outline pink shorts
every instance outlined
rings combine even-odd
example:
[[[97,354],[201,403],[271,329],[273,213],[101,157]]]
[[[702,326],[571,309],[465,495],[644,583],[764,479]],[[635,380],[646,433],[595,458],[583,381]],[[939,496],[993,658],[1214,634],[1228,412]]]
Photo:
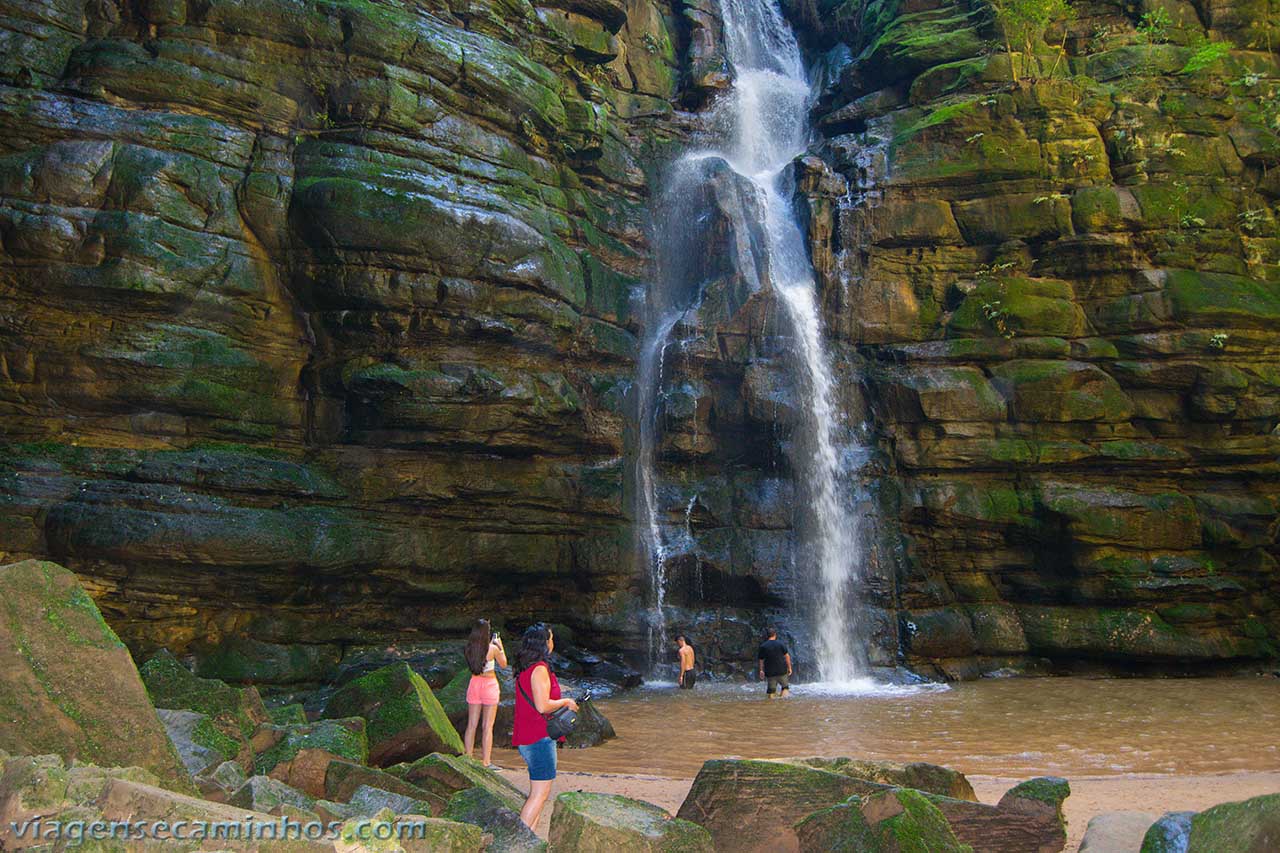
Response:
[[[495,706],[499,704],[500,698],[500,686],[497,678],[493,678],[473,675],[470,680],[466,694],[466,700],[468,704]]]

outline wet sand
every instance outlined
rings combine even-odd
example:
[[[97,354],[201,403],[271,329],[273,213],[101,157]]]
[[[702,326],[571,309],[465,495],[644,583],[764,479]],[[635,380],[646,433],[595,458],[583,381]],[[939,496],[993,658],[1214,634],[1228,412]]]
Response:
[[[1198,811],[1219,803],[1247,799],[1254,796],[1280,792],[1280,771],[1174,776],[1069,777],[1072,793],[1064,805],[1069,827],[1066,851],[1075,851],[1080,843],[1089,819],[1097,814],[1112,811],[1143,811],[1158,815],[1166,811],[1189,810]],[[578,790],[622,795],[651,802],[674,814],[686,796],[693,780],[636,774],[560,772],[554,793]],[[1022,780],[989,776],[969,776],[980,801],[995,803],[1006,790]],[[504,770],[504,775],[523,790],[527,790],[527,778],[523,766],[516,770]],[[496,756],[504,767],[520,766],[519,756],[512,752],[502,751]],[[552,807],[550,802],[537,829],[540,835],[547,837]]]

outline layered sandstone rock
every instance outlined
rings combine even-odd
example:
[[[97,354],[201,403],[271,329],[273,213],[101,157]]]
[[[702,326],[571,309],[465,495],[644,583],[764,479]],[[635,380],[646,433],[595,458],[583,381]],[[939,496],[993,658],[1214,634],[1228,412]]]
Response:
[[[827,62],[828,80],[815,114],[827,137],[802,182],[829,325],[861,355],[880,451],[884,516],[893,524],[871,569],[878,605],[896,613],[907,660],[958,677],[1043,659],[1203,666],[1276,656],[1280,626],[1277,578],[1280,432],[1280,235],[1276,222],[1280,76],[1276,18],[1259,3],[1144,5],[1132,14],[1113,3],[1074,4],[1076,20],[1051,26],[1035,57],[1015,57],[1017,84],[991,11],[979,4],[934,0],[907,5],[855,0],[838,5],[790,4]],[[1140,12],[1159,8],[1171,16],[1169,28],[1138,27]],[[836,202],[818,188],[835,174],[853,189]]]
[[[246,680],[317,681],[341,643],[419,632],[438,637],[468,624],[458,602],[495,614],[518,598],[528,612],[590,622],[631,600],[630,546],[622,499],[622,416],[646,268],[646,180],[634,153],[680,133],[671,108],[684,55],[670,5],[644,0],[528,4],[277,0],[211,3],[0,3],[0,234],[0,412],[5,420],[0,546],[7,555],[54,555],[79,571],[125,640],[145,652],[163,644],[177,652],[248,635],[276,665],[243,669]]]

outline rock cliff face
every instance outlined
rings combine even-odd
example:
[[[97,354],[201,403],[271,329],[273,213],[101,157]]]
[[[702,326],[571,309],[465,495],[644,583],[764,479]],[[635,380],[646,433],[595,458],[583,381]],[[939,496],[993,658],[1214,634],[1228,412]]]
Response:
[[[0,413],[0,549],[6,558],[50,556],[77,570],[119,635],[137,650],[192,649],[243,636],[318,673],[345,644],[460,632],[474,615],[565,620],[591,645],[639,649],[645,574],[636,559],[627,417],[654,251],[649,228],[661,172],[703,106],[729,83],[715,3],[656,0],[386,0],[0,1]],[[1137,44],[1136,14],[1106,3],[1078,4],[1076,20],[1019,63],[1018,85],[987,8],[979,3],[851,1],[790,7],[823,82],[814,117],[823,137],[796,173],[848,408],[871,413],[882,527],[868,574],[879,662],[907,661],[957,676],[1044,659],[1214,663],[1276,657],[1280,421],[1279,28],[1272,0],[1163,3],[1166,29]],[[691,531],[675,571],[676,601],[706,633],[711,657],[741,655],[759,618],[787,602],[794,517],[785,449],[794,401],[773,297],[749,288],[750,238],[710,223],[737,252],[706,260],[707,294],[682,331],[684,357],[664,382],[663,520]],[[726,185],[715,202],[727,216],[742,200]]]
[[[842,4],[795,4],[790,11],[807,26],[829,76],[816,114],[827,139],[807,181],[812,241],[830,326],[861,353],[885,468],[884,512],[902,538],[899,559],[877,569],[881,606],[899,609],[901,636],[910,660],[961,676],[1035,659],[1202,663],[1275,656],[1280,629],[1277,517],[1280,495],[1280,242],[1275,210],[1280,193],[1280,13],[1268,2],[1075,3],[1075,20],[1050,26],[1035,55],[1010,55],[986,5],[966,2],[853,0]]]
[[[186,646],[244,633],[270,643],[329,643],[458,630],[479,613],[521,619],[540,614],[590,624],[590,614],[623,608],[635,581],[621,493],[623,416],[646,266],[647,180],[634,155],[680,134],[672,109],[684,53],[669,7],[648,1],[352,2],[330,0],[87,2],[0,2],[0,323],[0,393],[5,439],[1,549],[9,555],[52,555],[77,568],[119,633],[135,647]]]

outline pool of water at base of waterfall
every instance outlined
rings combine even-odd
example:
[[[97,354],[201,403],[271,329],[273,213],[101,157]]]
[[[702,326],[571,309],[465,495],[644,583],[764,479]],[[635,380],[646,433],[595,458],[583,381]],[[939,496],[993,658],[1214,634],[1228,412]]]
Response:
[[[619,737],[592,749],[561,751],[561,769],[597,773],[623,773],[692,778],[706,759],[729,757],[845,756],[901,762],[926,761],[978,775],[1024,777],[1037,775],[1102,776],[1133,774],[1197,774],[1280,770],[1280,678],[1113,679],[1063,677],[990,679],[948,685],[890,686],[865,680],[846,685],[796,684],[787,699],[766,700],[764,683],[700,683],[689,692],[668,684],[652,684],[598,703]]]

